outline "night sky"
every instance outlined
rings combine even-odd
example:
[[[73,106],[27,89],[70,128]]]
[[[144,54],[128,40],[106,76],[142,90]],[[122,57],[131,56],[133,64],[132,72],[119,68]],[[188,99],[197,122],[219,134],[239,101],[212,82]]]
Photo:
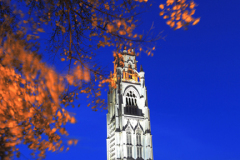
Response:
[[[166,2],[163,0],[155,0],[150,11],[141,16],[142,24],[138,30],[148,31],[154,20],[155,32],[162,32],[162,36],[166,36],[165,40],[161,39],[157,41],[156,50],[153,57],[147,55],[143,53],[137,57],[139,70],[141,63],[145,72],[146,84],[148,95],[148,102],[150,110],[151,126],[153,138],[153,150],[154,160],[240,160],[240,63],[240,34],[239,27],[240,25],[239,0],[194,0],[198,5],[196,12],[195,17],[201,17],[200,23],[195,26],[190,26],[187,31],[180,29],[175,31],[166,25],[166,21],[159,16],[159,4]],[[68,138],[76,138],[80,140],[76,146],[71,146],[68,152],[55,153],[47,152],[47,160],[55,159],[62,160],[71,159],[98,160],[106,160],[107,155],[106,148],[106,116],[107,110],[102,110],[95,112],[88,108],[86,103],[82,99],[80,108],[73,108],[69,107],[69,111],[76,113],[77,124],[67,124],[67,129],[70,134]],[[99,54],[98,59],[100,63],[107,68],[107,72],[113,71],[113,57],[111,48],[103,48]],[[20,159],[26,159],[31,157],[28,153],[26,147],[21,147],[26,156]],[[103,97],[107,98],[107,94],[105,91]]]

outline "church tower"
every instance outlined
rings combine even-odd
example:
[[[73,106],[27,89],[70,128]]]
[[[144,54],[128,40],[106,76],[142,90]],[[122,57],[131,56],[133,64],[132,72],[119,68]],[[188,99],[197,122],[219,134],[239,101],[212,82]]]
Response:
[[[139,73],[137,70],[137,65],[136,56],[134,50],[130,49],[131,50],[124,50],[120,53],[115,54],[114,65],[114,72],[111,76],[111,82],[109,86],[108,99],[107,127],[107,160],[153,160],[152,138],[150,124],[150,115],[147,100],[147,90],[145,85],[145,81],[144,72],[141,65]]]

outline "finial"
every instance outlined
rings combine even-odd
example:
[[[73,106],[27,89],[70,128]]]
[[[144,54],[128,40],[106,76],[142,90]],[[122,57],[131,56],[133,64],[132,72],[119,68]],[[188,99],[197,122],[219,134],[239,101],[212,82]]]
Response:
[[[120,67],[120,58],[118,57],[117,63],[117,67]]]
[[[140,72],[143,72],[143,68],[141,64],[140,67]]]

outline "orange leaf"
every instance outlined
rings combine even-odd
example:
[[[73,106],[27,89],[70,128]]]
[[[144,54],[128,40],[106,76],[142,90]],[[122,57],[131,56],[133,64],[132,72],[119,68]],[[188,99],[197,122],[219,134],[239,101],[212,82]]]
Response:
[[[57,131],[56,130],[58,129],[54,128],[52,130],[53,133]]]
[[[176,29],[178,29],[182,27],[182,23],[180,21],[176,23],[177,25]]]
[[[184,20],[188,23],[189,23],[194,19],[190,16],[186,16],[188,17]]]
[[[189,7],[191,9],[192,9],[197,5],[192,1]]]
[[[165,19],[170,18],[168,17],[170,16],[166,15],[162,18]]]
[[[71,117],[70,122],[71,123],[76,123],[76,119],[73,117]]]
[[[119,33],[121,35],[126,35],[126,32],[124,30],[120,30]]]
[[[76,138],[74,141],[74,145],[75,145],[79,142],[78,141]]]
[[[170,27],[174,27],[175,26],[175,22],[172,22],[170,25]]]
[[[160,4],[159,7],[160,9],[164,9],[164,5],[162,4]]]
[[[45,32],[44,31],[42,28],[38,28],[37,31],[41,32]]]
[[[176,13],[177,12],[173,12],[171,15],[171,17],[174,17]]]
[[[170,25],[172,21],[170,20],[166,22],[169,26]]]
[[[195,10],[192,10],[190,14],[191,15],[193,15],[195,12]]]
[[[164,11],[163,11],[158,14],[161,16],[164,14]]]
[[[192,25],[196,25],[200,20],[200,18],[197,18],[193,23]]]
[[[72,145],[73,144],[73,140],[69,140],[68,143],[68,145]]]

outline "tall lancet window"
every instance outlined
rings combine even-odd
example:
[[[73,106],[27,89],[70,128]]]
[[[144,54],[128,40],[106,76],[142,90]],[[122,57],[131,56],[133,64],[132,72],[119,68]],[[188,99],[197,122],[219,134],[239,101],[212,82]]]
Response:
[[[137,147],[137,156],[138,158],[142,158],[142,147]]]
[[[129,131],[127,134],[127,145],[131,145],[132,144],[131,141],[132,141],[131,138],[131,133]]]
[[[131,146],[132,143],[131,132],[127,132],[127,157],[132,157],[132,144]]]
[[[137,145],[141,145],[141,134],[137,133],[136,137]]]
[[[139,129],[137,129],[136,138],[137,153],[137,158],[142,158],[142,150],[141,137],[141,133]]]
[[[132,147],[131,146],[127,146],[127,157],[130,157],[128,158],[132,157]]]

